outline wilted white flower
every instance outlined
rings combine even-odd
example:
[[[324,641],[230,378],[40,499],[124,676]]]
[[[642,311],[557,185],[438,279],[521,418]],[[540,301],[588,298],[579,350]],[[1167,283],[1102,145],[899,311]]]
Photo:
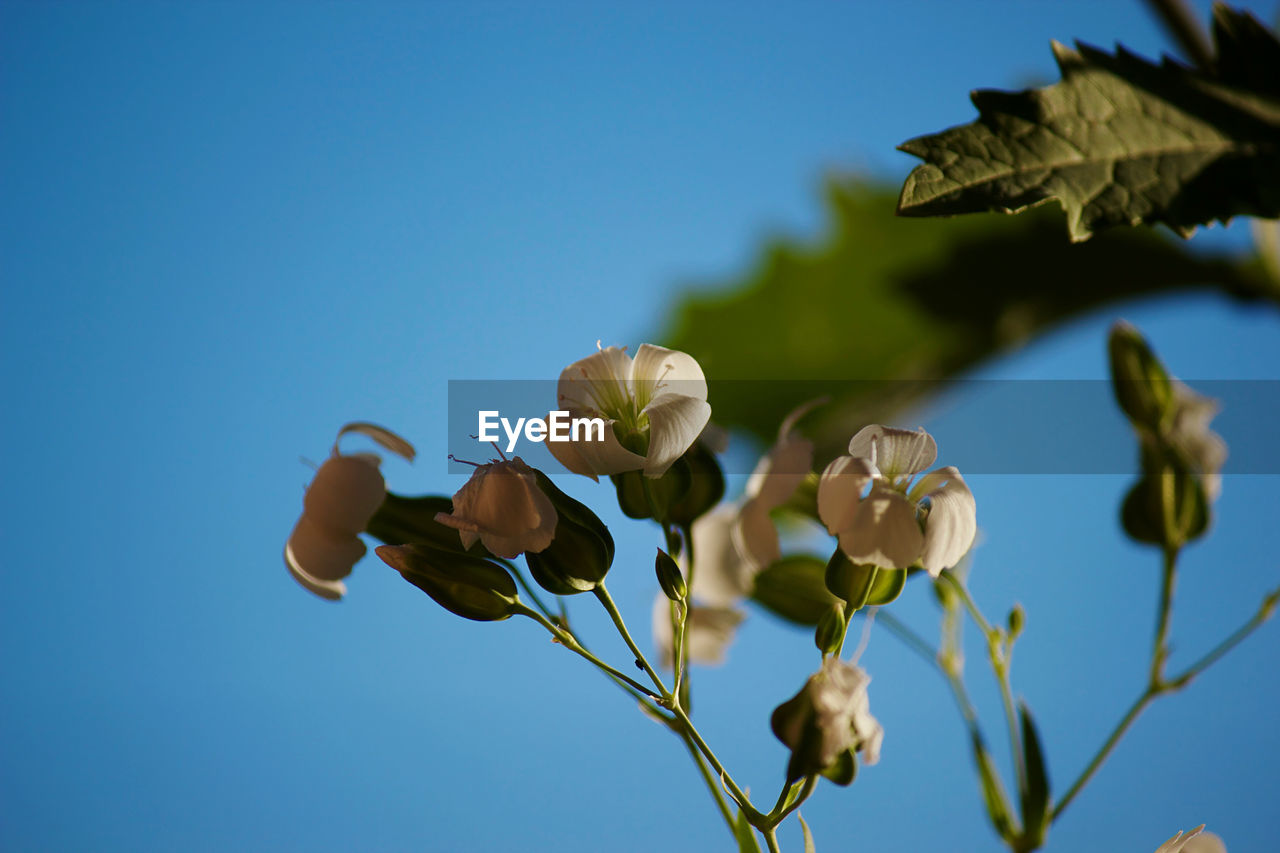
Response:
[[[1160,846],[1154,853],[1226,853],[1226,848],[1221,838],[1215,834],[1203,832],[1204,823],[1190,831],[1180,832]]]
[[[580,436],[576,441],[548,442],[548,449],[568,470],[594,478],[641,469],[648,477],[660,477],[696,440],[710,418],[705,377],[697,361],[687,354],[643,343],[632,358],[622,349],[610,346],[568,366],[561,374],[557,388],[558,406],[575,418],[603,418],[607,424],[602,441],[589,440],[593,435]]]
[[[343,436],[352,432],[366,435],[391,451],[411,461],[415,454],[411,444],[388,430],[368,423],[357,422],[345,425],[339,432],[330,456],[320,467],[304,496],[304,510],[287,541],[284,552],[284,561],[292,576],[305,588],[326,599],[339,600],[347,590],[342,581],[368,550],[359,537],[386,497],[385,482],[379,470],[380,458],[369,453],[341,454],[338,445]]]
[[[776,736],[793,751],[792,767],[804,774],[819,772],[832,765],[843,752],[855,747],[868,765],[877,763],[883,738],[883,728],[869,710],[868,686],[871,679],[863,669],[830,656],[824,661],[820,670],[809,678],[798,694],[774,712],[771,722]]]
[[[554,538],[558,516],[553,504],[537,483],[536,474],[519,456],[509,460],[498,460],[477,466],[470,479],[453,497],[453,513],[437,513],[436,521],[458,530],[463,547],[469,549],[478,539],[493,555],[509,559],[527,551],[539,552],[547,548]]]
[[[759,461],[747,483],[734,530],[734,538],[740,552],[758,569],[763,569],[781,558],[778,532],[770,516],[771,512],[784,504],[792,497],[808,475],[812,466],[814,447],[812,442],[795,431],[795,424],[808,412],[826,400],[822,399],[806,403],[792,411],[784,420],[780,427],[777,440]]]
[[[900,570],[918,562],[936,578],[942,569],[954,566],[970,548],[976,535],[976,506],[972,493],[955,467],[943,467],[929,473],[912,486],[912,477],[936,461],[937,450],[933,438],[922,429],[914,431],[871,425],[858,432],[849,443],[849,455],[835,458],[822,473],[818,493],[818,513],[831,534],[838,537],[840,548],[852,562]],[[923,529],[918,519],[925,515]]]
[[[1198,393],[1180,381],[1173,379],[1173,416],[1167,439],[1182,454],[1194,473],[1200,475],[1207,497],[1211,500],[1216,499],[1220,492],[1221,482],[1220,471],[1227,457],[1227,446],[1223,439],[1209,427],[1210,421],[1220,412],[1220,405],[1217,400]]]

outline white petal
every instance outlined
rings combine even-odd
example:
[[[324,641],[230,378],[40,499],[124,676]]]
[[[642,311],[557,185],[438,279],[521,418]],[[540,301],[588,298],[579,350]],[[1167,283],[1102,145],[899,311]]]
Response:
[[[705,400],[690,396],[662,393],[651,401],[642,411],[649,419],[650,433],[648,453],[644,465],[645,476],[661,477],[673,463],[689,449],[707,424],[712,410]]]
[[[304,514],[291,533],[285,547],[284,558],[287,567],[296,580],[305,587],[318,595],[333,600],[340,598],[345,594],[345,586],[340,580],[350,574],[354,566],[364,555],[367,549],[363,542],[353,535],[332,534],[322,526],[316,524]]]
[[[578,444],[571,441],[547,441],[546,446],[552,456],[571,472],[589,477],[598,482],[598,478],[585,459],[578,448]]]
[[[753,572],[766,568],[781,558],[779,534],[769,514],[769,509],[760,501],[753,499],[744,503],[738,515],[737,522],[733,530],[733,541]]]
[[[557,398],[559,407],[607,412],[616,417],[620,406],[624,405],[630,396],[628,382],[631,372],[631,359],[624,350],[614,347],[608,347],[571,364],[562,371],[557,388]]]
[[[617,439],[613,427],[615,420],[606,420],[603,441],[587,441],[585,433],[581,439],[575,442],[570,442],[585,465],[597,475],[609,475],[643,469],[647,459],[624,448]]]
[[[375,461],[371,464],[365,455],[338,456],[328,458],[317,471],[304,496],[304,513],[313,522],[334,535],[342,534],[353,537],[362,532],[385,498],[385,483]]]
[[[1225,845],[1219,836],[1211,832],[1202,832],[1192,837],[1190,841],[1183,846],[1181,853],[1227,853]]]
[[[954,567],[971,548],[977,533],[975,500],[965,481],[954,467],[945,467],[930,473],[918,485],[928,490],[924,496],[929,501],[930,509],[926,523],[921,561],[932,577],[937,578],[942,569]]]
[[[499,557],[512,558],[526,551],[536,552],[545,549],[553,539],[558,516],[550,500],[537,485],[535,473],[518,457],[513,460],[479,466],[469,480],[454,496],[452,514],[437,514],[437,521],[460,530],[464,547],[470,547],[477,536],[492,553]]]
[[[723,504],[694,521],[691,534],[695,563],[691,575],[690,592],[695,599],[704,604],[724,606],[735,604],[750,593],[754,572],[752,566],[744,559],[735,543],[733,532],[738,520],[738,508],[731,504]]]
[[[813,443],[804,437],[794,434],[780,439],[759,461],[745,487],[745,495],[757,500],[770,511],[788,501],[802,483],[812,468],[813,452]]]
[[[915,474],[933,464],[937,455],[936,442],[923,428],[913,431],[873,424],[863,428],[850,440],[849,453],[853,456],[869,459],[881,474],[892,481],[898,477]]]
[[[397,434],[383,427],[367,422],[353,422],[345,425],[341,428],[335,441],[333,453],[338,456],[338,443],[343,436],[349,433],[355,433],[362,434],[370,438],[386,449],[412,462],[415,458],[416,452],[412,444]]]
[[[819,516],[831,535],[837,535],[851,525],[861,499],[861,494],[873,477],[873,470],[868,460],[851,456],[840,456],[829,463],[820,477],[817,498]]]
[[[630,379],[633,390],[642,407],[647,406],[652,399],[664,393],[686,396],[705,401],[708,393],[705,377],[700,366],[694,358],[685,353],[645,343],[640,346],[631,365]]]
[[[923,535],[916,520],[914,505],[903,496],[877,482],[870,494],[859,505],[850,526],[839,534],[839,545],[852,562],[860,564],[870,564],[893,569],[910,567],[918,558],[923,544]]]
[[[1157,849],[1156,853],[1180,853],[1189,842],[1198,837],[1203,830],[1205,825],[1201,824],[1193,829],[1185,832],[1180,831]]]

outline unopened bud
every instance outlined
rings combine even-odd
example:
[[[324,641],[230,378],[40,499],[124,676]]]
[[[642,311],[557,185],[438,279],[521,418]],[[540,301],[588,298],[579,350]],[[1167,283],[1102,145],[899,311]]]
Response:
[[[685,580],[679,567],[673,558],[659,547],[655,561],[655,568],[658,581],[663,592],[672,602],[683,602],[687,596],[687,588]]]
[[[815,633],[815,645],[824,656],[837,654],[841,648],[846,630],[846,623],[843,604],[837,603],[830,606],[819,621]]]
[[[1024,609],[1020,603],[1016,603],[1010,611],[1008,615],[1008,630],[1010,638],[1016,640],[1023,630],[1025,622],[1025,613]]]

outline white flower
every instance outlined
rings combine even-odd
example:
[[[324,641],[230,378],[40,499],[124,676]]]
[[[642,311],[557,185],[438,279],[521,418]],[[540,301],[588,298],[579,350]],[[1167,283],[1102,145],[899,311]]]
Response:
[[[357,422],[345,425],[339,432],[330,456],[320,467],[304,496],[304,510],[287,541],[284,552],[284,561],[292,576],[309,591],[329,600],[339,600],[347,589],[342,581],[368,550],[359,537],[386,497],[385,482],[379,470],[380,460],[376,455],[364,453],[342,455],[337,445],[343,436],[352,432],[364,434],[393,452],[411,461],[415,454],[412,445],[392,432],[368,423]]]
[[[976,507],[972,493],[955,467],[943,467],[929,473],[912,486],[911,478],[934,462],[937,454],[935,440],[922,429],[914,431],[871,425],[861,430],[849,443],[849,455],[834,459],[823,472],[818,489],[818,513],[830,533],[838,537],[840,548],[853,563],[901,569],[919,562],[935,578],[943,569],[954,566],[971,547],[976,535]],[[923,531],[917,518],[924,514]]]
[[[1204,824],[1184,832],[1180,832],[1160,846],[1154,853],[1226,853],[1226,848],[1220,837],[1213,833],[1203,833]]]
[[[759,461],[747,483],[734,532],[734,540],[740,551],[758,571],[781,559],[779,535],[769,513],[787,502],[802,484],[812,468],[814,444],[793,429],[802,416],[827,400],[820,399],[803,404],[788,415],[780,427],[777,441]]]
[[[877,763],[883,738],[883,727],[869,711],[868,685],[871,679],[863,669],[830,656],[824,661],[820,670],[809,678],[797,697],[775,712],[775,734],[793,750],[813,750],[813,754],[804,757],[811,767],[821,769],[829,766],[846,750],[855,747],[862,753],[864,762],[869,765]]]
[[[511,460],[498,460],[478,466],[469,480],[453,497],[452,514],[438,513],[435,520],[459,531],[463,548],[468,549],[478,540],[495,556],[511,559],[526,551],[539,552],[548,547],[554,538],[558,515],[551,501],[539,487],[534,471],[519,456]]]
[[[1216,499],[1220,493],[1221,483],[1220,471],[1227,457],[1227,447],[1222,438],[1209,427],[1210,422],[1221,410],[1217,400],[1198,393],[1175,378],[1172,382],[1173,394],[1173,416],[1168,435],[1170,443],[1180,451],[1194,472],[1200,476],[1207,496],[1210,500]]]
[[[623,349],[607,347],[563,369],[557,388],[558,405],[575,418],[602,418],[607,422],[603,441],[590,441],[586,435],[576,441],[547,443],[552,453],[568,470],[594,478],[641,469],[648,477],[660,477],[696,440],[710,418],[705,377],[696,360],[684,353],[642,343],[633,359]]]

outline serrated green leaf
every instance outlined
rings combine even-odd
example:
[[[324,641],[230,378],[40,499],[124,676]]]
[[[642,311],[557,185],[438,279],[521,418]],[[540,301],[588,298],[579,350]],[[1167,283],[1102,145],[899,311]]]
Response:
[[[899,148],[926,161],[909,174],[899,198],[898,213],[910,216],[933,216],[988,211],[1011,213],[1054,200],[1066,211],[1071,240],[1086,240],[1095,229],[1124,225],[1164,223],[1185,237],[1198,225],[1246,214],[1271,218],[1280,215],[1280,98],[1275,91],[1280,68],[1275,58],[1280,42],[1247,14],[1227,10],[1218,14],[1217,77],[1167,60],[1158,66],[1119,47],[1114,55],[1079,43],[1075,50],[1055,42],[1053,48],[1062,76],[1061,82],[1042,89],[1017,92],[978,90],[970,96],[979,113],[978,121],[908,141]]]
[[[758,843],[753,830],[744,813],[739,809],[734,826],[734,834],[738,844],[739,853],[761,853]]]
[[[1020,702],[1019,707],[1026,778],[1026,790],[1021,792],[1021,808],[1024,839],[1030,843],[1027,849],[1037,849],[1042,846],[1049,824],[1050,790],[1040,740],[1029,710],[1025,704]]]
[[[752,599],[783,619],[801,625],[816,626],[837,599],[827,590],[824,579],[826,563],[819,558],[806,555],[790,555],[774,563],[755,576],[751,595]]]
[[[797,812],[797,818],[800,824],[803,833],[804,843],[804,853],[816,853],[816,846],[809,826],[801,815]]]
[[[677,307],[671,330],[662,336],[664,344],[695,356],[707,375],[717,423],[751,432],[766,446],[775,440],[779,422],[794,407],[826,393],[834,399],[807,419],[806,435],[815,441],[817,466],[846,451],[850,436],[868,422],[891,423],[900,412],[947,388],[944,380],[1014,348],[1038,333],[1104,305],[1146,295],[1200,288],[1280,301],[1280,291],[1259,264],[1191,251],[1162,234],[1144,229],[1116,229],[1074,246],[1064,237],[1058,215],[1043,208],[1018,217],[964,217],[948,219],[905,219],[892,216],[896,192],[850,180],[828,183],[828,237],[816,245],[781,240],[765,248],[750,274],[690,297]]]

